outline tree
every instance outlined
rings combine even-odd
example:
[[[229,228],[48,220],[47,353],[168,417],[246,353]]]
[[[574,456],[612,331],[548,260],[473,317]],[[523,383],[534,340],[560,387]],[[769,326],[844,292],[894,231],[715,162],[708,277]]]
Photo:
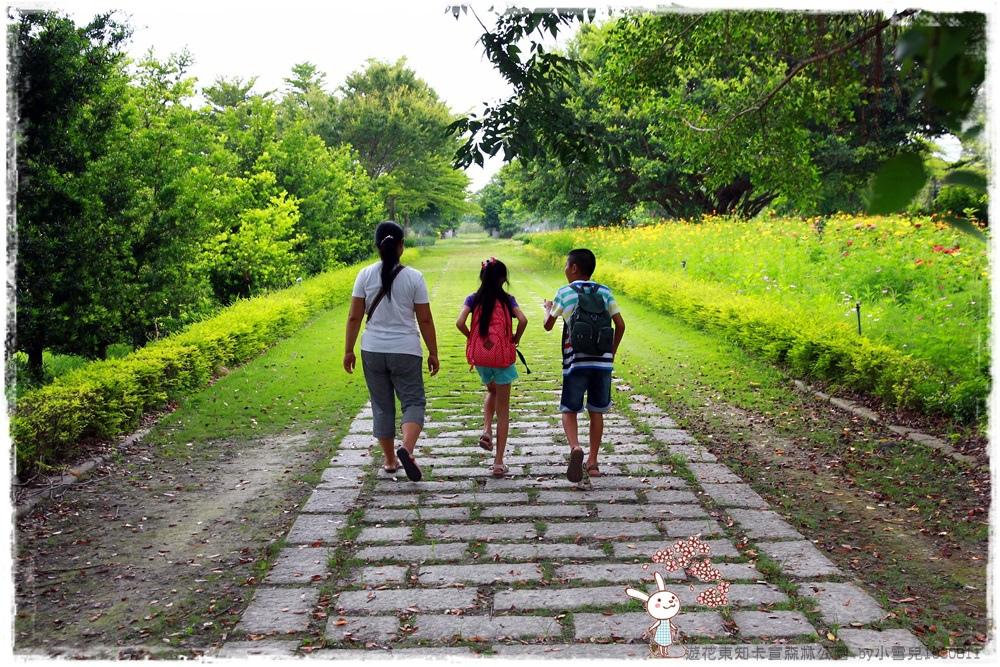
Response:
[[[211,134],[203,118],[188,105],[194,93],[195,80],[186,75],[192,59],[186,52],[170,56],[166,62],[158,61],[151,52],[137,64],[134,85],[130,86],[123,115],[128,131],[115,152],[115,158],[119,163],[111,175],[116,186],[127,186],[132,202],[127,212],[131,239],[132,273],[121,287],[126,306],[122,316],[121,328],[135,347],[143,346],[149,339],[169,333],[207,313],[211,308],[211,291],[206,270],[201,261],[200,245],[214,230],[199,210],[210,207],[211,190],[203,190],[194,170],[207,164],[213,151]]]
[[[106,215],[121,204],[115,199],[120,190],[107,191],[107,158],[118,133],[126,79],[123,70],[124,48],[131,31],[104,13],[78,29],[70,18],[50,12],[22,12],[8,29],[15,50],[13,82],[18,122],[15,132],[17,173],[16,232],[10,235],[17,243],[16,282],[16,348],[27,352],[30,373],[41,378],[43,348],[90,355],[101,349],[115,336],[120,304],[117,299],[118,277],[129,269],[128,230],[121,225],[121,217]]]
[[[501,170],[492,176],[485,186],[479,191],[477,200],[482,212],[479,225],[488,233],[499,233],[500,227],[500,217],[505,197],[503,183],[503,167]]]
[[[263,172],[239,181],[238,188],[249,202],[267,196],[266,202],[242,207],[235,220],[229,221],[229,226],[205,241],[206,259],[211,271],[213,285],[220,301],[227,304],[238,298],[248,298],[268,290],[289,287],[301,272],[296,255],[292,249],[304,241],[303,235],[295,231],[299,216],[297,202],[286,195],[266,195],[274,189],[274,174]]]
[[[251,92],[254,80],[245,84],[238,78],[233,80],[218,79],[213,86],[205,89],[204,93],[209,104],[202,112],[204,120],[214,131],[215,140],[223,150],[213,157],[218,168],[224,169],[231,175],[242,176],[252,174],[256,162],[270,145],[277,139],[277,106],[268,93],[259,94]]]
[[[369,255],[375,226],[383,217],[382,203],[353,150],[348,146],[329,148],[318,135],[307,133],[305,123],[299,123],[285,131],[282,138],[273,144],[257,163],[256,170],[273,172],[276,177],[276,188],[296,198],[300,214],[296,228],[302,243],[296,248],[304,272],[311,275],[336,266],[360,260]]]
[[[337,140],[349,144],[358,152],[359,160],[384,196],[389,219],[416,215],[433,204],[444,208],[449,200],[464,199],[468,178],[463,181],[450,173],[455,169],[447,164],[455,149],[453,134],[447,130],[453,119],[447,106],[438,99],[437,94],[408,67],[404,57],[391,65],[371,58],[365,71],[352,73],[340,90],[342,95],[336,113]]]
[[[279,106],[279,132],[297,124],[302,124],[308,133],[318,135],[329,145],[334,145],[336,138],[333,115],[336,100],[324,90],[325,74],[319,71],[313,63],[305,62],[293,66],[291,77],[283,79],[288,89]]]

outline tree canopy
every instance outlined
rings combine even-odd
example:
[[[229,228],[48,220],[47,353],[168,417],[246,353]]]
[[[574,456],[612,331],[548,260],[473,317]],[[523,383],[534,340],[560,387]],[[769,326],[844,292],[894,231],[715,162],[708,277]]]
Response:
[[[929,15],[910,9],[888,16],[878,12],[843,13],[732,11],[694,12],[622,12],[599,27],[592,27],[590,14],[581,10],[506,11],[481,39],[485,54],[516,90],[510,98],[455,123],[467,138],[456,162],[465,165],[502,150],[507,161],[515,159],[528,176],[524,196],[556,213],[589,224],[615,224],[636,206],[652,206],[664,214],[677,217],[715,212],[750,218],[768,205],[821,213],[864,208],[869,199],[871,176],[897,156],[924,156],[927,144],[919,136],[935,136],[955,127],[926,93],[931,86],[927,56],[913,68],[899,66],[914,50],[912,37]],[[945,79],[960,78],[959,89],[975,93],[982,67],[952,62],[959,47],[976,41],[975,21],[965,19],[966,32],[945,40],[939,67]],[[565,54],[545,52],[541,39],[581,25]],[[933,31],[916,41],[925,47],[941,41]]]

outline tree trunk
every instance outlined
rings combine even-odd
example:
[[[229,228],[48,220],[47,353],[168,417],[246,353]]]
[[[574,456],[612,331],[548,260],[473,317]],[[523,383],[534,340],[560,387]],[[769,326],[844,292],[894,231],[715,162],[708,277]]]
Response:
[[[27,374],[31,381],[41,384],[44,378],[43,355],[43,343],[39,340],[32,340],[28,344],[26,349],[28,357]]]
[[[388,220],[395,221],[395,195],[390,195],[387,199]]]

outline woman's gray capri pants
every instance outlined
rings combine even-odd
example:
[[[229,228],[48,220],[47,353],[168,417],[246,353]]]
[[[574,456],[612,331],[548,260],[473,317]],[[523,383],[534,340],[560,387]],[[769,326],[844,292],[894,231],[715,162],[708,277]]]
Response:
[[[401,423],[415,422],[423,429],[426,401],[422,371],[423,357],[407,354],[372,352],[361,350],[364,377],[369,390],[373,415],[373,434],[376,439],[393,439],[398,432],[395,421],[395,400],[398,396],[402,412]]]

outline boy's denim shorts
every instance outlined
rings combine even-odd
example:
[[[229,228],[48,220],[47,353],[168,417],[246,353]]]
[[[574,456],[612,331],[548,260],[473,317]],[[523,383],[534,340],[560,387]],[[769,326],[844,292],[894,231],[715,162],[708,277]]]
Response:
[[[559,411],[579,413],[584,410],[584,393],[587,397],[586,409],[591,412],[600,413],[607,412],[611,407],[611,377],[613,372],[609,369],[575,368],[567,375],[563,376],[563,385]]]
[[[505,368],[494,368],[479,366],[475,367],[483,383],[488,385],[493,382],[498,385],[502,385],[511,384],[519,375],[516,368],[516,364],[513,364]]]

